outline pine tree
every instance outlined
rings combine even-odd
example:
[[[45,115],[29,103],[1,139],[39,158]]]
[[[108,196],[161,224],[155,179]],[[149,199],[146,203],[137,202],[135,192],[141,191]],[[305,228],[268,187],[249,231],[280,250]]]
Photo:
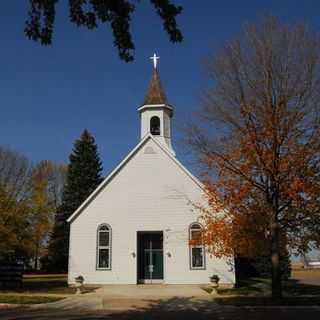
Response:
[[[102,173],[102,164],[99,157],[97,146],[93,137],[87,130],[84,130],[79,139],[75,141],[73,150],[69,158],[69,162],[66,183],[64,187],[61,206],[56,214],[54,227],[48,250],[48,262],[49,266],[52,271],[67,271],[68,261],[69,239],[69,225],[67,220],[70,216],[86,199],[96,188],[102,181],[101,171]]]

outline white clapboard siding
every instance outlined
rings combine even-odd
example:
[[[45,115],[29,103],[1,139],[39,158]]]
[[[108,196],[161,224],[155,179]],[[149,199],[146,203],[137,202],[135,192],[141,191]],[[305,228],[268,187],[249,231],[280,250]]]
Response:
[[[75,276],[82,275],[86,284],[137,284],[137,231],[163,231],[164,239],[164,283],[171,284],[193,284],[208,283],[210,275],[217,274],[221,277],[220,283],[233,284],[235,279],[232,261],[206,256],[206,270],[191,270],[189,261],[188,228],[191,223],[197,221],[199,214],[191,203],[204,202],[202,189],[199,185],[151,136],[143,140],[138,149],[99,191],[72,219],[70,226],[70,239],[69,272],[68,278],[69,284],[73,284]],[[96,254],[97,228],[102,222],[110,225],[112,229],[112,270],[96,270]]]

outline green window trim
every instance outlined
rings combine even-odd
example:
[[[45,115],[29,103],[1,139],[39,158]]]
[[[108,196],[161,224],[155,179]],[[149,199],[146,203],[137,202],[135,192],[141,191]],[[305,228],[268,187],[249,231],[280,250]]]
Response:
[[[194,222],[196,223],[192,223],[189,227],[189,252],[190,270],[204,270],[206,269],[205,252],[205,248],[204,244],[199,243],[201,244],[194,245],[190,244],[190,241],[195,240],[200,240],[198,239],[202,237],[202,232],[203,228],[200,223]]]
[[[96,261],[96,270],[111,270],[111,263],[112,249],[111,245],[112,241],[112,231],[111,227],[107,224],[102,224],[98,226],[97,231],[97,240]]]

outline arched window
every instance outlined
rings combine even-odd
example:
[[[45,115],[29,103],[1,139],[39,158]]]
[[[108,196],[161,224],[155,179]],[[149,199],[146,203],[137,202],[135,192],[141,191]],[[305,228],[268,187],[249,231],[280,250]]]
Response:
[[[190,262],[190,268],[193,269],[205,269],[205,248],[203,243],[202,226],[198,223],[192,223],[189,228],[189,240]]]
[[[153,116],[150,120],[150,131],[152,135],[160,135],[160,118],[157,116]]]
[[[102,269],[104,270],[111,269],[111,228],[108,224],[103,224],[98,227],[97,234],[97,269]]]

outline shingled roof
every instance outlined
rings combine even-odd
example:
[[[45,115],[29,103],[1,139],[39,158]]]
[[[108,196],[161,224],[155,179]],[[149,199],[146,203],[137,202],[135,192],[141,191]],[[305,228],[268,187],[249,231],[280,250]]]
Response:
[[[151,80],[149,84],[149,87],[143,103],[144,105],[163,104],[167,104],[167,99],[163,89],[161,83],[160,77],[158,71],[154,67]]]

